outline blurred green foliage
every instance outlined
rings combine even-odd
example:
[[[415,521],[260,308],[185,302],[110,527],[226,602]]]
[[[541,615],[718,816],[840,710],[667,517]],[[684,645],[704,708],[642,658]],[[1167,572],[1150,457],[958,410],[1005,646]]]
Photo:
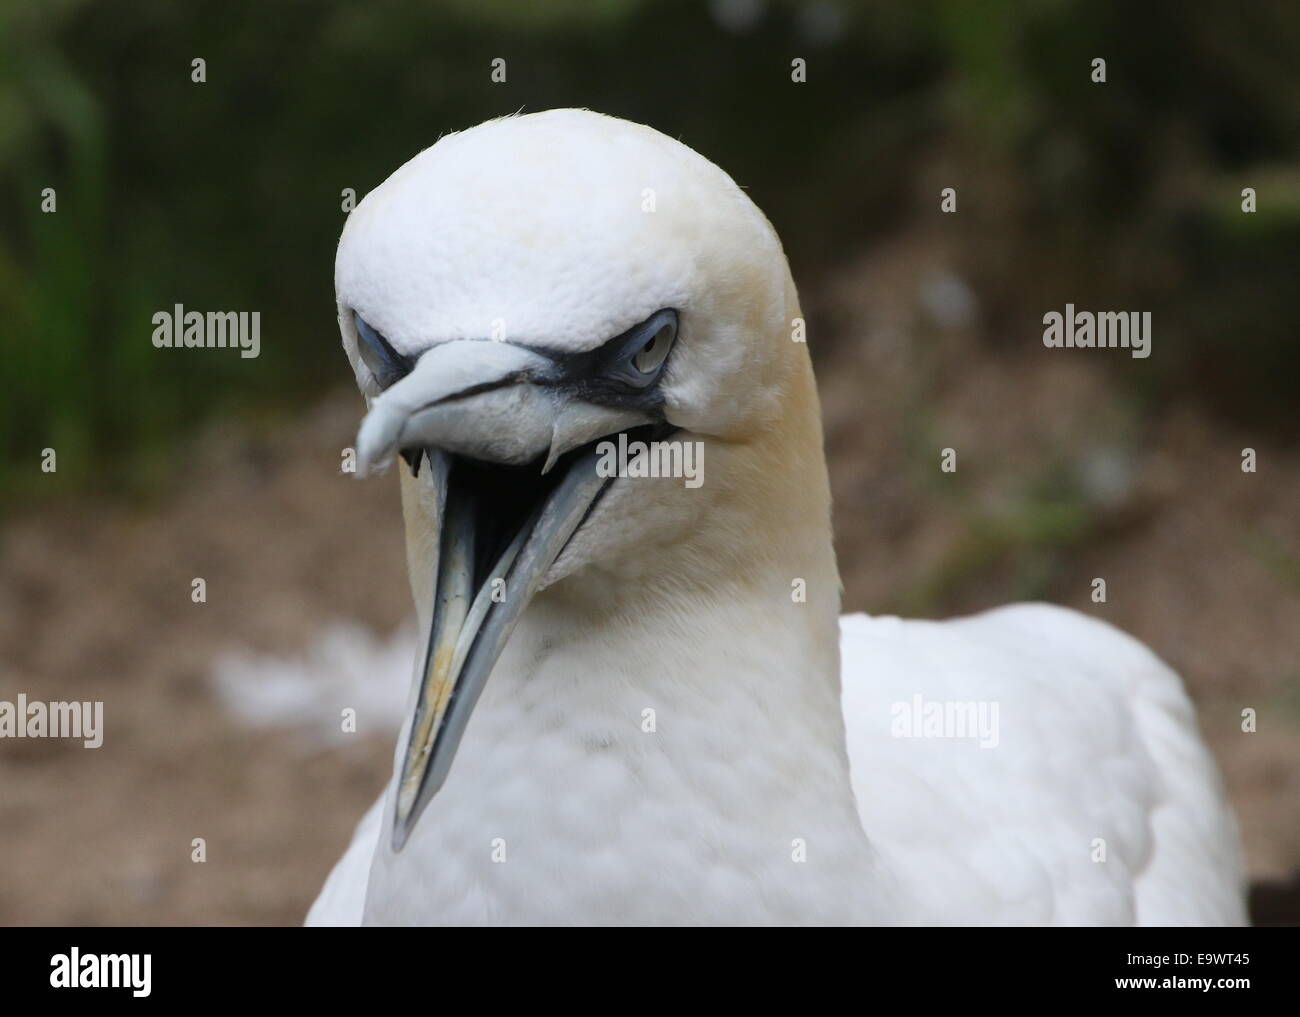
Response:
[[[0,488],[11,496],[84,487],[134,488],[161,472],[181,439],[213,414],[298,406],[326,385],[346,381],[332,306],[332,262],[345,186],[363,194],[436,137],[515,110],[581,105],[656,125],[726,167],[772,217],[803,280],[915,217],[938,217],[938,198],[922,169],[937,165],[960,194],[959,214],[943,224],[957,233],[992,334],[1016,343],[1041,333],[1041,313],[1064,306],[1154,309],[1161,355],[1147,362],[1144,399],[1185,393],[1256,427],[1292,424],[1298,353],[1289,299],[1300,270],[1300,71],[1300,22],[1293,0],[1232,5],[1050,1],[1018,5],[934,0],[889,4],[652,0],[450,0],[440,3],[34,1],[0,6]],[[179,302],[195,309],[260,309],[263,356],[179,355],[151,347],[151,314]],[[43,477],[36,468],[43,447],[59,450],[59,475]],[[1240,213],[1240,187],[1259,189],[1259,214]],[[791,57],[808,60],[807,84],[790,83]],[[1107,84],[1088,80],[1093,56],[1108,59]],[[508,60],[507,83],[489,81],[492,58]],[[57,213],[41,213],[41,190],[57,189]],[[190,82],[193,58],[207,60],[207,83]]]

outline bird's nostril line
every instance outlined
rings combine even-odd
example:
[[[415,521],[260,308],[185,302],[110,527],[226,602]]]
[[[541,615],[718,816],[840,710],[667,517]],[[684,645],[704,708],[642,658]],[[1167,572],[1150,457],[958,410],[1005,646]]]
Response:
[[[416,413],[478,395],[517,384],[534,381],[530,373],[525,371],[502,378],[494,381],[481,383],[427,402],[415,408],[411,413]]]

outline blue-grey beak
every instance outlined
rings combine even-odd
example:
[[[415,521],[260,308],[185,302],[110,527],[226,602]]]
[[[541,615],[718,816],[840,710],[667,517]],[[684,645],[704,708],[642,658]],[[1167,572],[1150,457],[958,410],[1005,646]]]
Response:
[[[356,440],[362,471],[402,454],[409,459],[437,521],[432,616],[398,780],[392,838],[392,850],[401,850],[420,816],[446,780],[473,709],[517,621],[611,479],[597,474],[598,452],[591,444],[604,436],[653,422],[640,410],[596,405],[546,383],[552,368],[545,355],[505,342],[459,340],[434,346],[418,360],[408,374],[374,399]],[[490,494],[483,488],[485,474],[495,486]]]

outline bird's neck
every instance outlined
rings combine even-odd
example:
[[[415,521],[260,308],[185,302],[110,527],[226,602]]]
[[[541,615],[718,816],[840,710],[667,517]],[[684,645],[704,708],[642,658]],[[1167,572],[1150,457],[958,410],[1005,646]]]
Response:
[[[756,508],[731,532],[743,534],[751,552],[732,561],[701,562],[698,548],[669,550],[632,585],[584,569],[541,593],[526,610],[473,715],[449,778],[401,853],[394,856],[382,836],[369,887],[368,915],[398,922],[845,922],[869,919],[873,861],[852,796],[839,691],[838,582],[826,517],[824,468],[820,455],[786,465],[809,474],[801,487],[787,474],[774,488],[801,491],[797,504],[749,501]]]
[[[851,793],[839,695],[837,636],[816,607],[791,601],[788,590],[751,591],[627,619],[575,617],[560,597],[542,594],[526,613],[478,703],[449,778],[401,853],[394,856],[383,836],[370,883],[369,913],[390,922],[653,923],[732,922],[847,922],[861,919],[872,861]]]

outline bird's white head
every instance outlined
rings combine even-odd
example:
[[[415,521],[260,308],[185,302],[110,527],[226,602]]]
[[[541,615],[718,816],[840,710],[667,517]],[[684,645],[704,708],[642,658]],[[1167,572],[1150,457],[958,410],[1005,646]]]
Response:
[[[474,703],[519,616],[540,591],[577,601],[585,611],[628,610],[629,588],[640,598],[692,589],[719,591],[778,562],[793,576],[818,570],[834,579],[818,407],[793,285],[779,240],[766,218],[727,174],[689,148],[649,128],[579,109],[499,119],[444,138],[400,168],[351,212],[336,255],[336,291],[343,343],[369,408],[357,440],[363,469],[402,455],[412,469],[402,480],[413,591],[430,634],[400,779],[393,838],[398,847],[444,779]],[[644,477],[652,459],[698,476]],[[633,454],[645,443],[640,466],[617,457],[619,435]]]

